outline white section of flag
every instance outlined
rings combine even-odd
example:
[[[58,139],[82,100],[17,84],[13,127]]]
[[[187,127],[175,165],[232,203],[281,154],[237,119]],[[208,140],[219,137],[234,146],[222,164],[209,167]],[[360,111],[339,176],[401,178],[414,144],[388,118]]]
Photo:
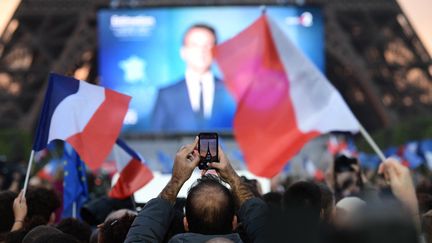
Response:
[[[52,116],[48,139],[48,143],[54,139],[60,139],[64,140],[78,133],[82,132],[85,127],[97,110],[105,100],[105,88],[90,84],[84,81],[80,81],[78,92],[65,98],[56,108]]]
[[[317,131],[321,133],[325,133],[331,131],[343,131],[358,132],[360,128],[359,123],[339,93],[326,78],[302,52],[297,49],[291,41],[282,31],[272,19],[268,18],[272,36],[289,81],[289,93],[295,111],[297,124],[298,128],[303,132]]]
[[[132,156],[128,154],[125,150],[116,144],[115,144],[113,148],[112,154],[112,158],[113,158],[116,164],[117,172],[119,172],[120,173],[129,163],[133,158]]]

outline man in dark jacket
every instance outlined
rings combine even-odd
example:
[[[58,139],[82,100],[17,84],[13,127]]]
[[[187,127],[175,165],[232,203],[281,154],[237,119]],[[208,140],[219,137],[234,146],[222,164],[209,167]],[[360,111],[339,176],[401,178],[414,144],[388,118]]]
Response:
[[[242,242],[238,234],[232,233],[237,224],[237,218],[234,213],[236,204],[239,209],[237,213],[239,219],[248,238],[253,242],[264,242],[263,235],[267,205],[260,199],[256,198],[233,169],[223,151],[219,148],[219,162],[209,164],[210,167],[215,169],[220,178],[231,186],[231,191],[214,178],[210,177],[203,177],[189,191],[186,204],[186,215],[184,219],[184,225],[187,233],[176,235],[168,242],[206,242],[212,239],[216,240],[225,239],[234,242]],[[175,158],[172,177],[158,197],[149,201],[134,221],[127,235],[125,243],[140,242],[162,242],[174,216],[174,211],[173,207],[178,193],[183,185],[190,177],[199,162],[199,155],[197,149],[198,137],[193,144],[188,145],[179,150]]]

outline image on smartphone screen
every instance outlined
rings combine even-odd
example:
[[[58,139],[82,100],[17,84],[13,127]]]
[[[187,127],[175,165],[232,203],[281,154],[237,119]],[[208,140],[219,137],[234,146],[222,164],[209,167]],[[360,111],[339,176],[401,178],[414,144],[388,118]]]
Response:
[[[199,145],[198,143],[200,158],[199,169],[209,169],[207,165],[207,163],[211,162],[215,162],[218,161],[218,137],[217,133],[200,133],[199,136]]]

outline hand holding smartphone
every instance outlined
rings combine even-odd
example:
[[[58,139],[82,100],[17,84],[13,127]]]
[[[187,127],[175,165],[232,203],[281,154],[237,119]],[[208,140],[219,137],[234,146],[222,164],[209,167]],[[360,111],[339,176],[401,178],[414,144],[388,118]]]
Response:
[[[208,167],[208,163],[213,162],[217,162],[219,161],[218,150],[218,134],[216,133],[200,133],[199,136],[198,148],[200,157],[200,161],[197,167],[201,170],[205,170],[212,169]]]
[[[363,188],[363,184],[359,162],[356,158],[348,157],[344,155],[341,155],[335,158],[333,170],[334,182],[335,195],[338,200],[343,197],[352,196],[356,196],[361,192]]]

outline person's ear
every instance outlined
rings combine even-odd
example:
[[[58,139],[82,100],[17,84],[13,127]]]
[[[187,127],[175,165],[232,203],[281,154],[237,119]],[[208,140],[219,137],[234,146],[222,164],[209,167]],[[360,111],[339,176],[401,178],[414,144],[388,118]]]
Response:
[[[183,223],[185,231],[188,232],[189,230],[188,222],[186,217],[183,217]]]
[[[238,223],[237,216],[235,215],[233,216],[232,225],[232,230],[234,230],[238,227]]]
[[[52,212],[49,219],[48,224],[49,225],[51,225],[55,223],[55,217],[56,217],[54,212]]]

